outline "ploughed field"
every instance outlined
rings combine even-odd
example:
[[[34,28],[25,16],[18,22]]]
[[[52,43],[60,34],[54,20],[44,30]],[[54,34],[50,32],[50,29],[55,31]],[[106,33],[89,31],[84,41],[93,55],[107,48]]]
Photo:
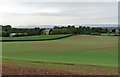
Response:
[[[29,41],[9,42],[2,42],[3,46],[3,52],[2,56],[3,60],[3,74],[6,75],[31,75],[29,74],[34,75],[117,75],[118,73],[118,37],[116,36],[99,36],[81,35],[75,35],[77,36],[73,36],[57,40],[39,41]],[[49,35],[47,36],[52,36],[50,35]]]

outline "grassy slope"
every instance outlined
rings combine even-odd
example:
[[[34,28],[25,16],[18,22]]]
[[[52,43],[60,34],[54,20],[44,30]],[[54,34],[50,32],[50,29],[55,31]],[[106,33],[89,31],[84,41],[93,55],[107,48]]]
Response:
[[[117,43],[117,37],[107,37],[101,36],[103,37],[97,36],[99,37],[91,38],[85,38],[87,37],[81,38],[70,38],[58,40],[48,41],[44,41],[26,42],[3,42],[3,58],[14,59],[20,60],[33,61],[37,61],[54,62],[60,62],[67,63],[80,64],[95,65],[112,66],[117,66],[118,57],[117,54],[118,54],[117,51],[118,48]],[[17,65],[17,62],[16,63]]]
[[[30,36],[16,37],[2,37],[2,40],[5,41],[19,40],[27,40],[25,41],[30,40],[45,40],[54,39],[66,37],[72,35],[70,34],[62,34],[60,35],[40,35],[34,36]],[[0,37],[0,39],[1,39],[1,38]]]

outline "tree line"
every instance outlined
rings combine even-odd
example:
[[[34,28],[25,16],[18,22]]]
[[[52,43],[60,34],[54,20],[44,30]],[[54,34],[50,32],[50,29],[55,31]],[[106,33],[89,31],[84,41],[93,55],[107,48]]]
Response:
[[[90,28],[92,27],[80,26],[77,28],[73,25],[72,26],[70,25],[66,26],[68,27],[62,26],[63,27],[56,26],[52,29],[54,30],[49,33],[52,34],[81,34],[94,35],[100,35],[102,33],[116,33],[116,29],[110,30],[106,28],[105,29],[98,27],[94,27]],[[120,29],[119,30],[120,32]]]
[[[94,27],[90,28],[92,27],[80,26],[76,28],[73,24],[72,26],[70,25],[67,26],[60,26],[62,27],[58,26],[54,26],[54,28],[50,30],[49,34],[53,34],[51,35],[56,34],[80,34],[95,35],[100,35],[102,33],[116,33],[116,29],[114,29],[110,30],[106,28],[105,29],[98,27],[96,27],[92,28]],[[26,28],[22,29],[18,28],[12,28],[11,25],[6,25],[4,26],[0,25],[0,27],[3,29],[0,29],[2,32],[0,32],[1,33],[3,34],[0,34],[1,35],[4,37],[9,37],[10,35],[10,33],[26,33],[29,35],[27,36],[38,35],[46,34],[44,32],[45,28],[43,29],[41,29],[38,27],[30,29],[31,28]],[[119,31],[120,33],[120,28]]]
[[[24,28],[25,29],[17,28],[12,28],[11,25],[5,25],[7,26],[2,26],[2,36],[5,37],[9,37],[10,35],[10,33],[27,33],[27,36],[38,35],[40,35],[43,29],[37,28],[30,28],[32,29]],[[16,36],[17,36],[17,35],[16,34]]]

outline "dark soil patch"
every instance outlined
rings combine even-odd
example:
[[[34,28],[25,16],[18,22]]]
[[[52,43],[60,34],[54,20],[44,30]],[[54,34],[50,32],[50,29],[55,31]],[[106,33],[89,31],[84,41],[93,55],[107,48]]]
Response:
[[[76,64],[64,63],[53,63],[55,64],[66,65],[74,65]]]
[[[83,74],[81,73],[77,73],[69,71],[57,70],[43,68],[39,68],[25,67],[20,66],[8,65],[3,65],[2,68],[2,74],[5,75],[74,75]]]
[[[76,64],[66,63],[54,63],[50,62],[52,63],[48,62],[42,62],[36,61],[32,61],[32,63],[38,63],[49,64],[55,64],[66,65],[74,65]]]
[[[45,63],[47,62],[42,62],[36,61],[32,61],[32,63]]]

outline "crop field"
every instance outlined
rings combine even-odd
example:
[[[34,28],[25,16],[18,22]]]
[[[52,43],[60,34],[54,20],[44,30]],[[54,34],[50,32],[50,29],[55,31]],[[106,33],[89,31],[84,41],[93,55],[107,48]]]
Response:
[[[2,53],[3,63],[3,74],[9,74],[13,75],[18,74],[22,75],[22,74],[26,75],[30,74],[35,75],[62,75],[87,75],[117,75],[118,73],[118,37],[116,36],[101,36],[81,35],[75,35],[77,36],[73,36],[61,39],[56,40],[36,41],[22,41],[6,42],[2,42],[2,47],[3,55]],[[47,36],[51,37],[51,35],[49,35]]]
[[[0,39],[2,39],[2,41],[32,41],[30,40],[34,41],[39,40],[37,41],[46,40],[51,40],[58,39],[66,37],[71,36],[71,34],[61,34],[57,35],[41,35],[33,36],[29,36],[15,37],[1,37]]]

